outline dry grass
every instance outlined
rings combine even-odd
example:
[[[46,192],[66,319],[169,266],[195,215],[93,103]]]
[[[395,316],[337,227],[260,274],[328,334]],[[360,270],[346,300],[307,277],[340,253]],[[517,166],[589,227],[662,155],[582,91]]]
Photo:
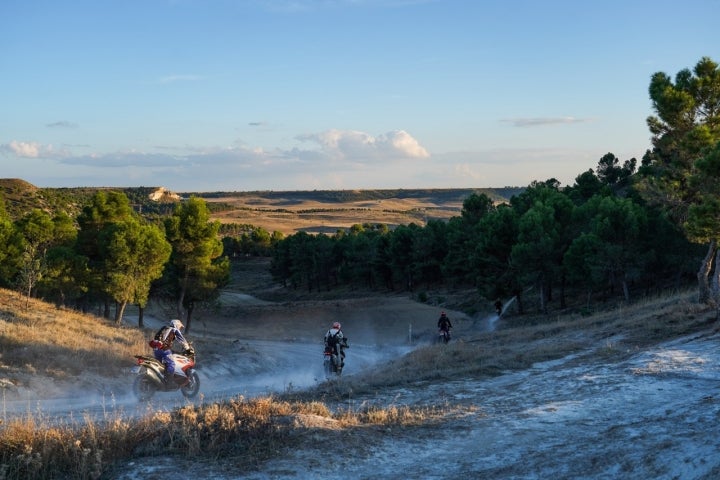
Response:
[[[37,375],[58,380],[65,380],[78,377],[83,371],[110,377],[120,368],[127,365],[133,355],[147,349],[144,333],[136,329],[120,327],[102,318],[59,309],[47,303],[33,299],[28,300],[14,291],[0,289],[0,362],[0,379],[9,392],[26,387],[36,380]]]
[[[244,468],[251,468],[307,439],[308,435],[319,430],[333,430],[395,425],[408,426],[419,425],[440,417],[440,412],[432,409],[415,409],[407,407],[371,408],[354,411],[345,410],[333,413],[324,404],[317,402],[290,402],[271,397],[248,399],[239,397],[222,403],[184,407],[172,412],[151,412],[144,418],[135,420],[109,419],[102,423],[96,423],[90,419],[73,424],[56,426],[49,419],[31,418],[11,421],[0,429],[0,478],[47,479],[59,478],[94,479],[112,476],[113,466],[133,458],[164,455],[177,455],[187,459],[200,458],[206,461],[216,458],[232,459],[233,463]]]

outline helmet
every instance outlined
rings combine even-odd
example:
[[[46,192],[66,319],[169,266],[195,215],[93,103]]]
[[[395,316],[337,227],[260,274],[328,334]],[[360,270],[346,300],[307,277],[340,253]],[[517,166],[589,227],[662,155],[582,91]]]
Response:
[[[332,326],[332,328],[339,330],[341,329],[341,324],[338,322],[334,322]]]
[[[177,319],[174,319],[170,321],[170,326],[171,326],[179,330],[181,330],[185,327],[184,326],[181,321]]]

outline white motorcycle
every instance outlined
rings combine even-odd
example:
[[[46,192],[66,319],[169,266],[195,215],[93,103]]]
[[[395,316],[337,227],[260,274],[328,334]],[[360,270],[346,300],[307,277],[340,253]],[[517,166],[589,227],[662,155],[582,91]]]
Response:
[[[133,391],[139,400],[144,401],[149,400],[158,391],[166,392],[179,390],[187,398],[193,398],[199,393],[200,385],[200,380],[195,367],[195,350],[191,348],[181,353],[172,353],[176,368],[174,378],[165,379],[165,366],[152,356],[136,355],[137,363],[131,372],[136,375],[133,385]]]
[[[327,378],[330,378],[334,376],[340,376],[344,367],[344,349],[349,348],[347,342],[347,338],[343,338],[342,341],[337,343],[333,346],[327,346],[324,351],[324,370]]]

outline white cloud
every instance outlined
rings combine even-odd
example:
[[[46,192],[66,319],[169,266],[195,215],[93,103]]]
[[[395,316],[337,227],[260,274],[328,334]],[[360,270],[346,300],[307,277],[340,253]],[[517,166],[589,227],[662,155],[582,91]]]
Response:
[[[422,147],[416,139],[403,130],[394,131],[375,137],[365,132],[333,129],[321,133],[301,135],[296,138],[302,141],[314,142],[320,146],[320,150],[330,158],[335,160],[344,159],[351,161],[375,160],[380,159],[385,161],[392,160],[414,158],[426,158],[430,156],[426,149]]]
[[[23,142],[14,140],[7,144],[0,145],[0,150],[10,153],[21,158],[30,158],[53,157],[61,156],[65,152],[55,150],[52,145],[44,145],[37,142]]]
[[[426,149],[421,146],[418,141],[406,132],[401,130],[387,135],[386,140],[389,144],[391,144],[394,151],[403,152],[407,157],[414,158],[426,158],[430,156]]]

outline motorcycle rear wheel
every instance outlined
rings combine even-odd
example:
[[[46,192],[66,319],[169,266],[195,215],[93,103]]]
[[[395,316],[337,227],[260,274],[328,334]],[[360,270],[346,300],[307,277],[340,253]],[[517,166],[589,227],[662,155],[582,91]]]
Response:
[[[333,373],[332,368],[332,364],[330,360],[329,359],[325,359],[323,363],[324,371],[327,378],[329,378],[332,374]]]
[[[152,398],[156,391],[156,386],[152,380],[145,375],[141,375],[135,378],[133,385],[133,391],[137,398],[141,401],[146,401]]]
[[[188,375],[189,383],[181,388],[181,392],[184,397],[188,398],[192,398],[196,396],[199,392],[200,386],[200,380],[199,376],[197,372],[193,371]]]

